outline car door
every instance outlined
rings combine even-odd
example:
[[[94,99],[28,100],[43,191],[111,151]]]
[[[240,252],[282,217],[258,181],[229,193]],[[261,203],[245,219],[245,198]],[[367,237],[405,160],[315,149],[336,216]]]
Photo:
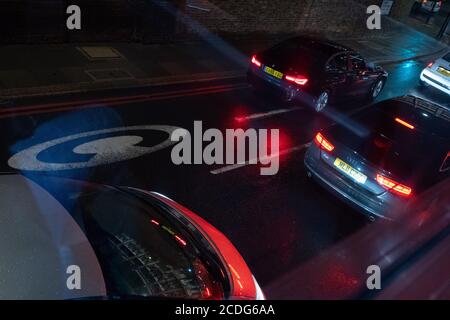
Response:
[[[363,57],[357,53],[349,53],[349,60],[348,83],[349,89],[348,87],[349,96],[352,97],[367,95],[370,91],[378,78],[378,74],[369,68]]]
[[[326,88],[330,88],[332,91],[333,99],[340,100],[348,94],[347,90],[348,84],[347,75],[348,77],[348,60],[347,53],[344,52],[333,55],[327,62],[325,66],[325,84]]]

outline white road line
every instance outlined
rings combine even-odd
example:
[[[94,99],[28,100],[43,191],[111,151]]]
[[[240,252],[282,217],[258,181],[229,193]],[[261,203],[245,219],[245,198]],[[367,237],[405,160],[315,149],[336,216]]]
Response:
[[[210,173],[215,175],[224,173],[237,169],[244,167],[255,161],[255,159],[251,159],[244,162],[225,166],[215,170],[210,171]],[[279,153],[274,155],[268,156],[261,158],[261,160],[266,161],[275,157],[279,157],[280,156],[298,151],[300,151],[307,148],[311,145],[311,143],[307,143],[302,145],[296,146],[292,148],[280,151]],[[259,158],[257,158],[256,161],[260,163]]]
[[[235,120],[241,122],[248,120],[252,120],[265,118],[280,114],[301,110],[305,108],[301,107],[292,107],[294,108],[282,109],[278,109],[263,113],[257,113],[249,115],[248,116],[236,117]]]
[[[194,9],[195,9],[202,11],[209,12],[212,10],[205,8],[204,8],[197,6],[188,4],[187,7]]]

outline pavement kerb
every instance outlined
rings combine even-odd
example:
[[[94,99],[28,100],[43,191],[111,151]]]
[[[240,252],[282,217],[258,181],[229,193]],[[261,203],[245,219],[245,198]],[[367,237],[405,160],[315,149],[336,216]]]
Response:
[[[11,99],[55,95],[60,95],[74,93],[83,93],[102,90],[109,90],[133,88],[148,87],[153,87],[167,85],[199,83],[217,80],[223,80],[241,78],[245,77],[245,69],[221,72],[203,73],[184,75],[180,75],[140,79],[129,81],[109,81],[90,83],[92,82],[86,82],[71,84],[25,88],[9,89],[0,90],[0,99],[6,100]],[[448,48],[443,48],[439,50],[406,58],[375,60],[374,62],[386,65],[424,58],[430,56],[434,56],[443,53]]]

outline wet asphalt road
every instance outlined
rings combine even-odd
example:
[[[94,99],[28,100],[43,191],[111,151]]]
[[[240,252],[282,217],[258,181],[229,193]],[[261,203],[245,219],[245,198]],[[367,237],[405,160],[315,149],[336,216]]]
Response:
[[[48,170],[43,172],[23,171],[27,176],[47,175],[68,177],[114,185],[126,185],[161,192],[193,210],[226,234],[239,250],[263,287],[284,273],[362,227],[368,222],[366,218],[334,198],[307,179],[303,165],[304,147],[319,129],[331,124],[336,119],[314,113],[305,106],[285,106],[275,100],[255,95],[245,84],[244,79],[147,89],[119,90],[113,92],[32,99],[16,103],[33,106],[12,117],[7,109],[0,110],[1,149],[0,154],[0,171],[11,171],[7,160],[14,154],[35,145],[70,135],[110,128],[150,125],[176,126],[193,131],[193,121],[202,120],[204,128],[232,129],[241,128],[280,128],[281,148],[287,152],[280,156],[280,170],[275,176],[261,176],[259,166],[252,165],[225,169],[223,165],[174,165],[171,160],[171,146],[127,161],[108,160],[108,164],[67,170]],[[80,137],[50,148],[38,156],[38,161],[61,163],[87,163],[93,154],[73,154],[73,148],[89,141],[122,135],[138,136],[144,140],[138,145],[153,146],[167,139],[167,134],[148,130],[125,129],[117,133],[101,133],[86,137]],[[431,91],[418,88],[418,76],[427,61],[410,61],[386,67],[391,76],[379,100],[404,94],[412,91],[448,105],[448,98]],[[344,121],[348,115],[368,106],[365,101],[353,101],[333,109],[335,116]],[[121,148],[116,140],[105,149],[112,154]],[[96,100],[95,104],[83,103],[84,108],[70,104],[77,100]],[[237,121],[237,117],[247,117],[245,121]],[[56,102],[69,104],[54,106]],[[106,97],[112,100],[98,102]]]

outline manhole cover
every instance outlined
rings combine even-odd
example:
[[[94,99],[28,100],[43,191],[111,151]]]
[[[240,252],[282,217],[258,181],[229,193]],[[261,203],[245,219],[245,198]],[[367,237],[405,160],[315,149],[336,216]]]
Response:
[[[78,47],[78,50],[82,52],[87,58],[91,60],[104,59],[117,59],[122,58],[122,55],[115,49],[110,47],[98,46],[84,46],[82,47]]]
[[[130,79],[134,79],[134,76],[127,71],[122,69],[103,69],[101,70],[86,70],[85,72],[95,81],[102,81],[119,80]]]

